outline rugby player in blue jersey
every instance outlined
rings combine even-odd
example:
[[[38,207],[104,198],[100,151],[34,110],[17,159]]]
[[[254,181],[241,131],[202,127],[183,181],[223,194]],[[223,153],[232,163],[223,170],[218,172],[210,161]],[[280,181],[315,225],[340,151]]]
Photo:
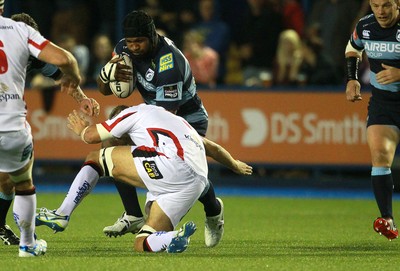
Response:
[[[373,13],[360,19],[347,45],[345,54],[347,66],[347,74],[346,97],[348,101],[354,102],[362,100],[357,74],[358,70],[358,65],[364,50],[370,65],[370,82],[372,89],[372,94],[369,100],[367,126],[367,140],[371,155],[372,163],[371,177],[373,190],[380,214],[373,224],[374,230],[390,240],[398,238],[398,231],[394,222],[392,206],[393,182],[391,168],[395,154],[396,148],[400,141],[400,29],[399,0],[370,0],[370,6]]]
[[[126,16],[123,22],[123,30],[124,38],[118,42],[114,49],[114,55],[124,53],[131,57],[134,67],[134,75],[128,66],[117,63],[118,59],[112,60],[103,67],[99,77],[98,84],[100,92],[105,95],[112,95],[108,82],[115,80],[128,82],[132,76],[136,77],[136,87],[141,94],[145,103],[160,106],[182,117],[190,123],[201,136],[205,136],[208,124],[208,115],[196,90],[196,85],[188,62],[182,53],[171,40],[166,37],[157,34],[153,19],[143,11],[133,11]],[[119,236],[130,232],[135,233],[139,231],[145,221],[138,201],[135,187],[119,182],[114,182],[121,196],[125,211],[115,224],[104,228],[104,233],[109,236]],[[221,239],[224,231],[224,212],[222,199],[216,198],[212,183],[208,181],[208,187],[198,200],[203,204],[206,215],[205,240],[206,247],[212,247],[217,245]],[[115,145],[114,141],[109,145]]]

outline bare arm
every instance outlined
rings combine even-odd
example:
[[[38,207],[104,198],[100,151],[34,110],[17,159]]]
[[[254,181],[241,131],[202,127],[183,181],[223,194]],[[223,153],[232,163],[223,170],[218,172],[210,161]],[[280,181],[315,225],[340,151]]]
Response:
[[[42,49],[42,50],[39,54],[38,59],[43,61],[57,66],[62,72],[64,76],[61,80],[65,87],[77,87],[81,79],[79,70],[77,62],[74,56],[69,52],[50,42]]]
[[[239,160],[235,160],[228,151],[221,146],[214,142],[206,138],[203,138],[204,145],[206,150],[206,155],[212,158],[218,162],[229,168],[236,173],[244,175],[251,175],[252,173],[252,167],[243,162]]]

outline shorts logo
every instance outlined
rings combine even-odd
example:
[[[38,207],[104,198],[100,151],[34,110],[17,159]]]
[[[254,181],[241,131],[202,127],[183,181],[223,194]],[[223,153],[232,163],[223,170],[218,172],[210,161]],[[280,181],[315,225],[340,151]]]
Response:
[[[145,161],[147,160],[143,161],[143,165],[148,175],[151,179],[162,179],[163,177],[163,176],[156,165],[157,164],[153,161]]]
[[[168,86],[164,86],[163,88],[164,94],[164,98],[167,99],[174,99],[178,97],[178,89],[177,85],[172,85]]]
[[[26,160],[30,158],[31,158],[33,150],[33,145],[32,143],[30,144],[24,148],[21,158],[21,162]]]
[[[159,73],[160,73],[167,70],[174,68],[173,57],[172,52],[161,57],[159,63]]]

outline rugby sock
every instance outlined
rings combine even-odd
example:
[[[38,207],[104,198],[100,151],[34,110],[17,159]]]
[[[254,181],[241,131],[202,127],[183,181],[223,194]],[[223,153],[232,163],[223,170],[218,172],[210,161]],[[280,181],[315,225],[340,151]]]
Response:
[[[392,174],[390,168],[382,167],[372,167],[371,178],[373,190],[378,207],[383,218],[387,218],[388,217],[393,218],[392,211],[392,203],[393,185],[393,181]]]
[[[168,232],[156,232],[148,236],[144,241],[144,248],[146,248],[145,252],[146,251],[157,252],[164,251],[168,246],[171,242],[173,238],[177,235],[178,231],[170,231]]]
[[[199,201],[203,204],[205,213],[207,217],[215,216],[221,213],[221,207],[219,202],[216,198],[214,188],[210,180],[209,181],[209,187],[207,192],[199,198]]]
[[[8,211],[9,210],[12,203],[12,201],[14,198],[14,194],[10,195],[5,194],[1,192],[0,193],[0,227],[4,226],[6,223],[6,219]]]
[[[136,188],[133,186],[117,181],[114,180],[114,183],[120,195],[126,214],[129,215],[137,217],[143,217],[143,215],[138,199]]]
[[[83,198],[90,193],[92,189],[96,186],[98,180],[101,173],[101,171],[97,164],[90,162],[84,163],[84,165],[76,176],[73,182],[70,187],[69,191],[61,205],[57,210],[56,213],[60,215],[66,215],[70,216],[75,208],[79,205]]]
[[[20,230],[20,246],[29,246],[31,247],[35,245],[34,235],[35,227],[35,220],[36,200],[35,187],[32,190],[20,192],[16,191],[13,208],[14,218]]]

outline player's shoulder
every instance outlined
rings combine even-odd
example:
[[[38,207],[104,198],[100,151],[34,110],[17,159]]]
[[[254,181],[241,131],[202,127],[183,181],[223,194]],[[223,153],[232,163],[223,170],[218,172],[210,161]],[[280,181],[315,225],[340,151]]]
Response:
[[[160,36],[160,47],[156,55],[155,59],[158,63],[159,64],[160,72],[167,70],[174,70],[175,65],[173,65],[177,63],[181,63],[185,62],[185,57],[181,51],[176,47],[173,41],[166,37],[164,37]]]
[[[362,29],[368,28],[378,23],[377,22],[377,21],[374,15],[375,14],[368,14],[361,18],[357,24],[358,29],[359,28],[364,28]]]

